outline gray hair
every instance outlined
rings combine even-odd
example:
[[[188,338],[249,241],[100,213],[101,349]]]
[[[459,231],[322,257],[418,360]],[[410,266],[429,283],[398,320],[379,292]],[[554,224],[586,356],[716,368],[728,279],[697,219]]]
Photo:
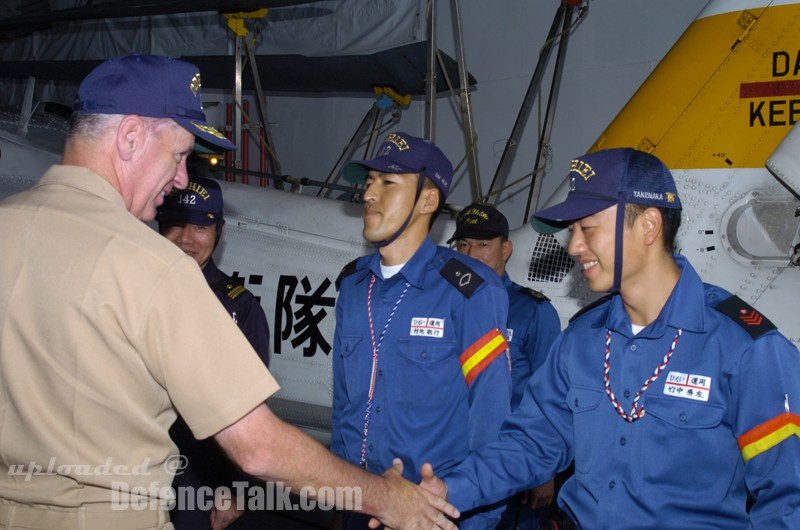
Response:
[[[116,128],[124,117],[124,115],[114,114],[100,114],[82,113],[74,112],[70,119],[70,127],[69,138],[81,138],[93,140],[97,140]],[[146,117],[142,116],[141,119],[145,122],[147,129],[158,132],[162,128],[167,125],[173,124],[178,125],[170,118],[162,118]]]

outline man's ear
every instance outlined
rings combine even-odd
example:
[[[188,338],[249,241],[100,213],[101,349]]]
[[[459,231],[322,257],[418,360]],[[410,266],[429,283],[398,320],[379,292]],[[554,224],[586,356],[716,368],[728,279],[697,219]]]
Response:
[[[504,262],[507,262],[513,252],[513,244],[511,240],[507,240],[502,243],[502,257]]]
[[[429,187],[424,187],[421,193],[421,207],[420,212],[426,214],[431,214],[438,209],[440,196],[438,188],[433,186]]]
[[[660,240],[661,242],[663,226],[663,218],[660,211],[654,207],[648,207],[640,215],[638,221],[641,225],[642,232],[645,244],[649,246]]]
[[[116,136],[116,145],[120,159],[125,161],[129,161],[133,158],[137,151],[140,151],[144,143],[146,128],[144,121],[141,117],[134,115],[128,115],[123,118],[117,127]]]

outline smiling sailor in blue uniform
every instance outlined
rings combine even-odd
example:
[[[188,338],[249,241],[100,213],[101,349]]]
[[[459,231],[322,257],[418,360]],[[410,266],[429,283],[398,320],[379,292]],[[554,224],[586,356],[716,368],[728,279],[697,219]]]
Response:
[[[511,493],[541,483],[574,460],[575,473],[560,490],[559,505],[583,529],[712,529],[727,528],[800,529],[800,376],[800,353],[767,319],[736,296],[716,286],[705,284],[685,258],[675,252],[674,241],[680,222],[681,204],[672,175],[659,158],[629,148],[597,151],[573,160],[570,172],[571,188],[565,201],[535,214],[532,223],[542,231],[572,230],[568,250],[578,263],[591,291],[611,294],[578,313],[556,340],[543,366],[535,373],[520,406],[504,423],[498,441],[482,446],[445,477],[450,502],[462,511],[506,497]]]

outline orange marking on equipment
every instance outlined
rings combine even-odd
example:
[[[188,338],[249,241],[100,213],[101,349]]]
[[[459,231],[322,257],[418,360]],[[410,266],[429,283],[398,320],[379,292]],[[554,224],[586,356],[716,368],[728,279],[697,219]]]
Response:
[[[756,82],[750,83],[742,83],[740,86],[740,99],[766,97],[789,96],[800,96],[800,80],[784,80],[782,81]]]

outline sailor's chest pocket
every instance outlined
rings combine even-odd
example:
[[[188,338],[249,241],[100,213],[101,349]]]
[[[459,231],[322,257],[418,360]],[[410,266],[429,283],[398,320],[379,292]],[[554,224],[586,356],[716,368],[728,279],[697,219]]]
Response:
[[[666,397],[655,394],[646,397],[646,413],[651,415],[674,428],[691,430],[696,429],[709,429],[717,426],[722,422],[723,410],[720,405],[699,401]]]
[[[714,473],[705,473],[700,470],[733,469],[740,458],[735,439],[729,428],[723,425],[724,409],[718,404],[651,394],[644,402],[645,416],[639,420],[642,437],[637,446],[641,461],[649,463],[643,469],[643,479],[648,482],[678,487],[686,484],[686,477],[681,474],[687,470],[693,470],[693,487],[704,488],[720,478]]]
[[[595,456],[598,452],[595,442],[596,438],[605,426],[602,424],[603,414],[599,414],[599,407],[607,398],[603,389],[583,387],[573,387],[568,390],[567,397],[567,405],[572,412],[575,435],[575,467],[576,473],[588,473],[592,468]]]
[[[393,395],[398,402],[408,405],[416,405],[430,407],[447,400],[456,388],[464,389],[466,385],[461,373],[455,341],[434,339],[412,339],[399,340],[396,345],[395,371],[391,375],[395,382]]]
[[[363,337],[359,335],[342,335],[341,342],[340,354],[342,358],[344,381],[349,399],[361,401],[365,400],[368,392],[372,368],[372,357],[371,353],[365,350],[362,345]]]

